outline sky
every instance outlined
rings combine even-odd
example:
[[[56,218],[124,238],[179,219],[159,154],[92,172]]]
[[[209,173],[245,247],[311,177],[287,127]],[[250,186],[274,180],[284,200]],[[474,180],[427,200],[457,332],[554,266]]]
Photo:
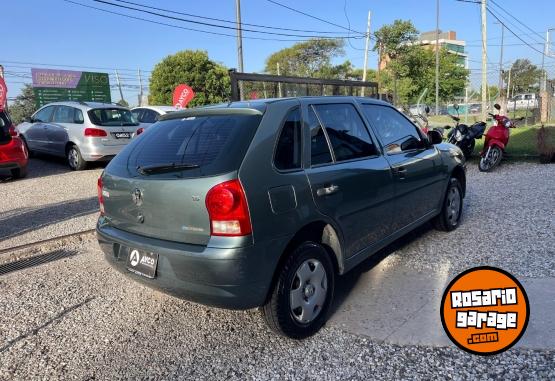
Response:
[[[206,50],[212,59],[230,68],[237,68],[237,47],[233,29],[223,29],[166,19],[89,0],[25,0],[3,0],[1,6],[3,34],[0,63],[5,66],[9,97],[16,97],[24,83],[30,82],[30,68],[35,67],[108,72],[111,76],[111,83],[115,84],[114,70],[117,69],[124,85],[138,86],[137,70],[141,69],[146,88],[149,74],[155,64],[167,56],[181,50],[196,49]],[[371,31],[375,30],[398,19],[410,19],[420,32],[435,30],[436,18],[436,0],[275,0],[285,5],[359,32],[365,32],[368,12],[372,12]],[[537,50],[543,51],[546,29],[555,27],[555,2],[551,0],[488,0],[491,10],[500,17],[509,28]],[[472,84],[476,89],[479,85],[481,65],[480,5],[474,3],[451,0],[440,0],[440,29],[457,31],[457,39],[466,40]],[[266,0],[241,0],[242,22],[276,27],[331,32],[326,35],[344,35],[347,31],[297,13]],[[244,72],[263,72],[267,56],[278,50],[293,45],[295,41],[274,41],[278,39],[295,40],[299,37],[267,35],[243,32]],[[191,1],[179,0],[128,0],[134,2],[175,11],[233,21],[235,17],[235,0],[215,0]],[[499,72],[501,25],[488,13],[488,83],[497,83]],[[541,66],[542,54],[525,45],[509,31],[505,29],[505,48],[503,60],[506,66],[518,58],[527,58]],[[346,55],[337,59],[338,63],[348,59],[357,67],[362,67],[364,58],[364,39],[350,39],[346,45]],[[175,28],[120,16],[81,6],[77,3],[187,28],[201,29],[231,35],[222,36]],[[126,88],[124,95],[130,104],[136,104],[138,88]],[[551,77],[555,76],[555,58],[547,57],[544,62]],[[377,68],[377,55],[371,51],[369,57],[369,68]],[[291,31],[276,31],[291,34],[311,34]],[[120,98],[113,88],[112,101]],[[274,40],[255,40],[246,37],[260,37]],[[175,16],[202,21],[188,16]],[[551,45],[551,49],[555,55],[555,45]],[[517,21],[502,10],[516,17]],[[116,4],[116,0],[106,0]]]

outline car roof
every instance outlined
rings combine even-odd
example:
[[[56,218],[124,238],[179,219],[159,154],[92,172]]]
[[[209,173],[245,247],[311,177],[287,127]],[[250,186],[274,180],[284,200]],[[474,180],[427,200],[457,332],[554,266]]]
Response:
[[[252,108],[263,112],[268,104],[294,100],[297,100],[303,103],[309,103],[312,101],[327,101],[331,103],[343,102],[346,100],[354,100],[354,101],[380,105],[386,105],[391,106],[390,103],[369,97],[349,96],[301,96],[299,97],[271,98],[256,99],[254,100],[238,101],[218,104],[216,105],[206,106],[203,108]]]
[[[149,109],[164,114],[170,112],[174,112],[179,110],[179,109],[173,106],[163,105],[149,105],[147,106],[139,106],[132,108],[132,110],[141,109]]]
[[[69,106],[79,108],[85,110],[95,109],[100,108],[112,108],[127,109],[129,108],[113,103],[93,102],[91,101],[60,101],[56,102],[53,102],[46,104],[42,107],[60,105]]]

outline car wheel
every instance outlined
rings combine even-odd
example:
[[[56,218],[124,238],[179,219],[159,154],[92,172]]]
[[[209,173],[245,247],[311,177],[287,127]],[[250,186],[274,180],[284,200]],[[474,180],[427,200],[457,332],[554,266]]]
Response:
[[[479,166],[479,170],[482,172],[488,172],[500,163],[503,156],[503,151],[497,146],[492,146],[486,154],[485,156],[480,159]]]
[[[27,176],[27,166],[26,166],[18,168],[12,169],[11,170],[11,174],[13,178],[18,179],[23,178]]]
[[[77,146],[73,145],[68,148],[67,153],[67,157],[68,163],[71,169],[75,171],[84,170],[86,167],[86,162],[82,157],[80,152]]]
[[[334,266],[327,251],[322,245],[312,242],[305,242],[296,248],[287,258],[280,270],[270,298],[262,310],[263,315],[268,326],[277,333],[295,339],[303,339],[316,333],[325,323],[333,299],[335,276]]]
[[[29,158],[37,156],[36,155],[36,153],[30,149],[26,140],[21,134],[20,137],[27,151],[28,155]]]
[[[463,196],[462,187],[459,181],[455,178],[451,178],[445,195],[440,214],[434,219],[434,225],[438,230],[445,231],[452,231],[458,227],[462,215],[463,201]]]

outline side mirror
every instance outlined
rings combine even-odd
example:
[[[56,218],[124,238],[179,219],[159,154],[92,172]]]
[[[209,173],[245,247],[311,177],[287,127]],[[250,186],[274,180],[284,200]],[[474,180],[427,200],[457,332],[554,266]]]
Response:
[[[501,106],[500,105],[496,103],[495,105],[494,103],[494,108],[499,111],[501,108]]]
[[[427,133],[430,143],[433,144],[433,145],[442,143],[443,139],[442,135],[440,132],[433,130],[431,130]]]
[[[443,128],[446,130],[450,129],[452,127],[449,125],[445,125]]]

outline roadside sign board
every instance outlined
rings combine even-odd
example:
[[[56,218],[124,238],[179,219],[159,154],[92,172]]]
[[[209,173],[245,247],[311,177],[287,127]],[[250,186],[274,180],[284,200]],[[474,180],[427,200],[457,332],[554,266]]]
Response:
[[[175,88],[173,96],[173,104],[177,109],[185,108],[189,102],[193,99],[195,94],[192,88],[185,84],[180,84]]]
[[[66,70],[40,69],[33,68],[31,69],[36,106],[41,107],[48,103],[59,101],[90,101],[110,103],[111,99],[109,77],[107,73],[86,72]]]

